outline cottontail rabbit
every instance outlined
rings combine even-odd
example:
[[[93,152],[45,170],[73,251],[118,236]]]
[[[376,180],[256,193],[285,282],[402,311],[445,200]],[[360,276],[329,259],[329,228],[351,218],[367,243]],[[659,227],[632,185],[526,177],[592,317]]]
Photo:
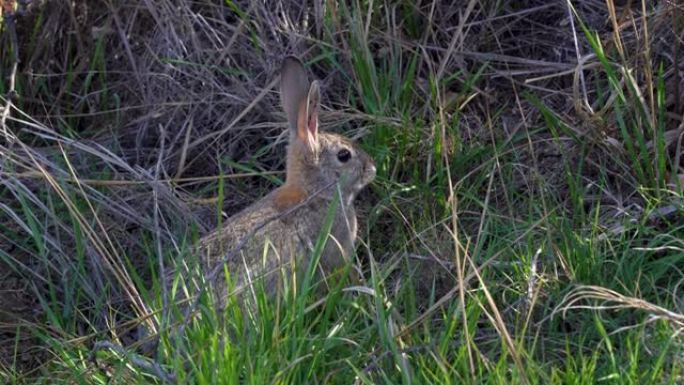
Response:
[[[267,294],[273,295],[281,284],[281,267],[286,267],[288,272],[300,273],[309,267],[313,248],[323,228],[330,204],[339,198],[330,233],[320,258],[319,267],[327,274],[344,265],[353,252],[357,229],[357,221],[353,203],[358,192],[374,179],[376,171],[373,160],[360,148],[343,136],[319,131],[318,116],[320,96],[317,81],[310,83],[302,63],[294,57],[286,57],[282,65],[280,94],[282,105],[289,123],[289,141],[286,158],[286,180],[284,184],[228,220],[226,224],[201,240],[199,248],[206,272],[224,264],[230,274],[236,292],[244,289],[252,282],[262,278]],[[223,273],[210,283],[221,307],[229,295]]]

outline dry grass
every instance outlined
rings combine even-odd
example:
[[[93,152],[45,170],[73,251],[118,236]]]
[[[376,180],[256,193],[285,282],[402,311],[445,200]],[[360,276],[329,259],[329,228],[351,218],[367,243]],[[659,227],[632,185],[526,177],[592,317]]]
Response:
[[[65,349],[89,348],[96,339],[126,343],[127,329],[153,312],[155,279],[169,264],[183,261],[192,242],[282,180],[285,119],[278,106],[277,73],[281,58],[290,53],[304,57],[323,88],[322,126],[360,139],[379,163],[379,182],[359,200],[364,220],[360,262],[370,276],[370,260],[398,266],[407,254],[437,260],[448,276],[443,287],[417,288],[435,298],[385,320],[397,350],[374,346],[358,379],[381,372],[383,358],[404,356],[424,323],[437,320],[452,306],[465,333],[448,342],[465,345],[464,368],[473,375],[501,357],[511,356],[520,383],[534,383],[534,373],[525,373],[528,363],[550,357],[535,350],[535,343],[552,345],[573,334],[554,334],[553,311],[579,312],[581,299],[607,300],[622,309],[640,309],[681,329],[681,264],[667,274],[654,267],[653,278],[631,283],[626,261],[607,259],[622,272],[615,278],[597,262],[584,272],[581,259],[597,253],[639,252],[654,239],[681,235],[682,140],[684,108],[681,50],[684,6],[680,1],[582,0],[563,2],[474,0],[459,2],[300,2],[117,1],[20,1],[16,13],[5,10],[0,39],[0,126],[5,140],[0,141],[0,374],[42,369],[63,352],[45,341],[63,341]],[[677,249],[660,248],[639,261],[662,258],[664,265],[681,263]],[[412,283],[386,281],[397,297]],[[398,358],[391,364],[404,369],[414,364]],[[573,333],[585,321],[569,319]],[[500,342],[495,354],[488,354],[491,341]],[[377,290],[374,274],[367,287]],[[586,245],[588,255],[574,255]]]

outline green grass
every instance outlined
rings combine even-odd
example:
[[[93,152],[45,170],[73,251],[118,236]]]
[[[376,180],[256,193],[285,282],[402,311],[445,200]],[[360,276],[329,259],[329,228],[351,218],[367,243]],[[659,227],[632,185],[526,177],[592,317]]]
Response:
[[[209,295],[201,296],[194,316],[180,335],[176,326],[184,322],[182,307],[165,308],[159,283],[160,266],[187,264],[191,272],[198,263],[190,251],[202,227],[180,203],[193,194],[218,196],[210,214],[221,224],[224,204],[280,182],[270,173],[234,182],[222,177],[233,172],[257,172],[279,164],[270,152],[281,150],[240,132],[234,139],[251,148],[250,156],[216,160],[222,176],[208,188],[152,181],[168,172],[158,165],[171,159],[149,149],[147,169],[137,168],[120,151],[119,137],[112,138],[110,152],[86,141],[75,143],[68,139],[97,139],[109,131],[100,131],[88,110],[116,111],[129,91],[113,82],[105,40],[95,40],[84,75],[74,70],[83,53],[76,45],[66,51],[68,66],[58,94],[49,88],[49,79],[18,78],[26,98],[55,103],[55,133],[37,136],[31,116],[17,115],[12,126],[25,128],[19,149],[3,157],[0,196],[0,244],[14,247],[0,252],[0,265],[26,280],[38,300],[39,316],[16,325],[15,354],[0,365],[0,383],[159,384],[163,380],[137,360],[156,365],[179,384],[679,384],[684,376],[681,287],[684,276],[684,232],[681,188],[665,176],[679,170],[667,140],[666,67],[641,65],[637,74],[628,73],[638,53],[617,50],[578,18],[578,37],[596,58],[585,72],[594,102],[590,111],[569,116],[548,98],[511,80],[513,105],[489,98],[502,69],[488,62],[457,68],[429,49],[440,29],[430,30],[427,17],[407,1],[396,5],[401,29],[382,3],[353,1],[326,8],[307,56],[309,66],[332,76],[330,100],[346,107],[365,134],[360,143],[378,163],[378,178],[361,198],[362,220],[357,261],[365,270],[362,287],[350,287],[343,277],[332,277],[332,287],[321,300],[312,265],[304,278],[290,279],[282,296],[270,299],[257,285],[254,307],[241,307],[237,301],[218,311]],[[126,355],[108,348],[92,351],[96,340],[128,345],[125,329],[132,329],[149,310],[161,327],[159,348],[151,357],[139,356],[131,345]],[[249,66],[164,57],[158,60],[173,68],[178,79],[194,71],[217,71],[234,82],[252,77]],[[239,2],[226,3],[236,21],[245,23],[244,41],[261,56],[261,20]],[[46,359],[26,373],[17,356],[27,334]],[[510,109],[526,102],[540,115],[510,132]],[[128,112],[107,114],[108,130],[124,130]],[[481,12],[497,16],[503,4],[481,1]],[[415,255],[442,259],[444,267],[415,262]],[[169,134],[167,142],[148,145],[156,150],[186,140]],[[197,287],[178,276],[176,290],[197,291]],[[25,49],[39,49],[38,29]],[[115,179],[127,181],[126,190],[104,183]],[[548,150],[559,155],[548,163],[538,154]],[[77,102],[98,93],[96,106]],[[8,325],[0,309],[0,326]],[[322,251],[323,231],[316,249]]]

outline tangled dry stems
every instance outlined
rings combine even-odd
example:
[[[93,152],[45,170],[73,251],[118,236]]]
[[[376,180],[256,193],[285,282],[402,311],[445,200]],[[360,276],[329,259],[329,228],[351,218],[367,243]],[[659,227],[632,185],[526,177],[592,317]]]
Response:
[[[15,80],[22,86],[18,99],[4,98],[1,126],[6,138],[16,136],[1,146],[0,183],[15,201],[1,203],[3,225],[25,235],[36,231],[36,227],[23,219],[19,196],[41,211],[40,231],[46,254],[38,255],[4,235],[0,242],[21,269],[17,276],[31,278],[33,290],[45,291],[48,276],[68,278],[75,254],[76,236],[70,223],[46,204],[46,197],[57,193],[66,206],[78,199],[87,202],[94,221],[79,216],[74,206],[68,210],[88,235],[85,307],[110,292],[108,284],[114,281],[112,303],[121,311],[120,300],[136,304],[139,317],[147,311],[124,267],[123,256],[143,255],[142,233],[157,233],[157,249],[181,251],[184,236],[194,225],[204,232],[217,223],[205,188],[221,171],[228,179],[224,211],[230,215],[253,200],[271,183],[260,171],[282,169],[283,118],[278,112],[275,86],[278,63],[285,54],[297,53],[312,60],[312,69],[325,86],[326,104],[342,112],[322,114],[323,124],[362,135],[374,124],[401,128],[407,115],[420,132],[416,145],[427,159],[434,137],[434,124],[441,119],[460,119],[462,129],[459,140],[472,147],[509,139],[539,124],[544,117],[521,94],[534,94],[559,115],[578,136],[598,145],[583,176],[588,181],[596,180],[602,166],[615,178],[616,189],[634,192],[636,184],[623,164],[610,161],[619,138],[615,122],[605,115],[610,103],[596,106],[593,85],[604,79],[597,69],[600,64],[580,32],[574,14],[609,47],[619,45],[623,74],[632,74],[638,84],[647,84],[648,71],[662,63],[668,92],[666,101],[668,145],[675,146],[682,123],[681,3],[665,1],[644,13],[638,2],[574,1],[572,10],[563,2],[528,0],[499,8],[496,1],[436,2],[406,8],[388,6],[384,15],[360,15],[340,4],[331,23],[325,22],[323,8],[335,5],[314,0],[312,8],[287,0],[274,3],[237,1],[240,13],[221,3],[89,1],[21,3],[16,19],[16,38],[9,23],[2,31],[2,68],[13,92]],[[413,57],[417,58],[414,95],[405,112],[377,105],[373,111],[359,101],[363,81],[371,82],[374,96],[381,101],[376,79],[349,78],[355,71],[351,48],[359,44],[357,36],[364,36],[371,65],[392,59],[405,68]],[[538,189],[533,176],[541,177],[563,197],[567,189],[556,157],[577,154],[575,144],[559,144],[544,134],[531,138],[529,146],[518,147],[519,192]],[[575,309],[583,299],[605,300],[618,306],[643,309],[681,326],[681,316],[644,301],[599,288],[580,287],[571,292],[557,311]],[[431,105],[430,79],[457,73],[473,75],[483,68],[483,81],[465,98],[460,95],[464,83],[452,82],[439,91],[443,106]],[[494,207],[507,207],[510,199],[494,185],[490,200]],[[598,199],[620,207],[631,204],[605,195]],[[98,314],[94,323],[104,330],[111,322]],[[490,119],[493,111],[500,112],[502,124],[495,128]],[[252,171],[239,170],[235,163],[252,163]],[[452,299],[456,292],[449,292],[438,303]],[[646,88],[640,99],[649,106]],[[398,182],[409,173],[397,172]]]

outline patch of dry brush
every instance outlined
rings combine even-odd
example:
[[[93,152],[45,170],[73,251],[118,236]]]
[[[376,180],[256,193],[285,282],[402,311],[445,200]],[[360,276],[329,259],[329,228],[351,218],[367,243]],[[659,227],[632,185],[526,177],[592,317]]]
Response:
[[[66,303],[67,282],[82,273],[91,275],[80,305],[86,310],[100,298],[112,298],[111,306],[122,320],[145,311],[131,278],[114,266],[125,266],[125,256],[137,264],[145,248],[176,249],[193,224],[202,232],[215,226],[213,187],[220,172],[227,175],[224,208],[229,215],[260,196],[270,182],[224,161],[250,162],[255,170],[281,170],[284,118],[278,110],[277,69],[283,55],[296,53],[313,62],[311,68],[324,86],[325,104],[342,113],[322,113],[322,124],[361,134],[378,122],[399,128],[405,121],[392,108],[368,111],[359,98],[360,79],[354,76],[350,47],[357,43],[348,23],[351,4],[314,0],[307,3],[285,0],[273,2],[237,1],[233,8],[224,2],[192,1],[20,1],[15,15],[6,12],[0,39],[2,106],[7,105],[11,68],[17,63],[16,92],[4,126],[17,138],[1,142],[0,184],[4,190],[0,207],[0,317],[0,364],[11,365],[17,330],[46,320],[34,294],[45,294],[51,280],[57,298]],[[463,143],[470,146],[510,139],[520,133],[531,133],[528,144],[515,148],[521,192],[538,189],[537,177],[562,194],[566,187],[560,160],[579,156],[578,143],[554,141],[547,130],[535,130],[544,119],[524,94],[532,94],[559,115],[577,135],[594,147],[585,177],[589,184],[602,166],[608,168],[623,196],[631,196],[635,185],[629,169],[613,157],[620,141],[615,122],[599,104],[596,86],[604,79],[597,59],[579,27],[579,19],[598,34],[605,47],[619,51],[623,70],[631,72],[639,84],[646,84],[661,64],[667,88],[667,132],[672,135],[671,152],[678,157],[684,111],[681,50],[683,11],[680,1],[665,1],[644,7],[640,1],[573,0],[576,17],[566,3],[537,0],[506,2],[482,1],[387,3],[377,13],[362,15],[364,35],[374,62],[379,69],[391,59],[406,67],[415,56],[417,69],[408,122],[423,121],[421,144],[429,154],[433,139],[432,122],[442,114],[461,121]],[[440,89],[442,106],[431,104],[429,79],[443,79],[459,71],[466,79],[487,65],[470,99],[459,99],[463,84],[455,80]],[[109,314],[86,314],[96,329],[107,330],[114,322]],[[143,233],[159,234],[160,245],[146,244]],[[20,356],[35,357],[30,343],[21,343]],[[22,209],[33,207],[36,223],[27,223]],[[73,255],[84,253],[87,267],[74,266]],[[46,202],[79,202],[77,207],[51,207]],[[492,204],[505,206],[505,193],[494,194]],[[76,250],[76,237],[85,237],[86,250]],[[60,329],[42,325],[46,333],[60,334]],[[12,37],[9,20],[16,22],[16,42]],[[92,218],[78,218],[77,211],[92,212]],[[75,234],[73,223],[80,223],[83,233]],[[639,90],[648,102],[652,90]],[[44,243],[29,249],[26,240]],[[671,175],[682,175],[681,169],[671,169]],[[38,228],[42,237],[30,235]]]

